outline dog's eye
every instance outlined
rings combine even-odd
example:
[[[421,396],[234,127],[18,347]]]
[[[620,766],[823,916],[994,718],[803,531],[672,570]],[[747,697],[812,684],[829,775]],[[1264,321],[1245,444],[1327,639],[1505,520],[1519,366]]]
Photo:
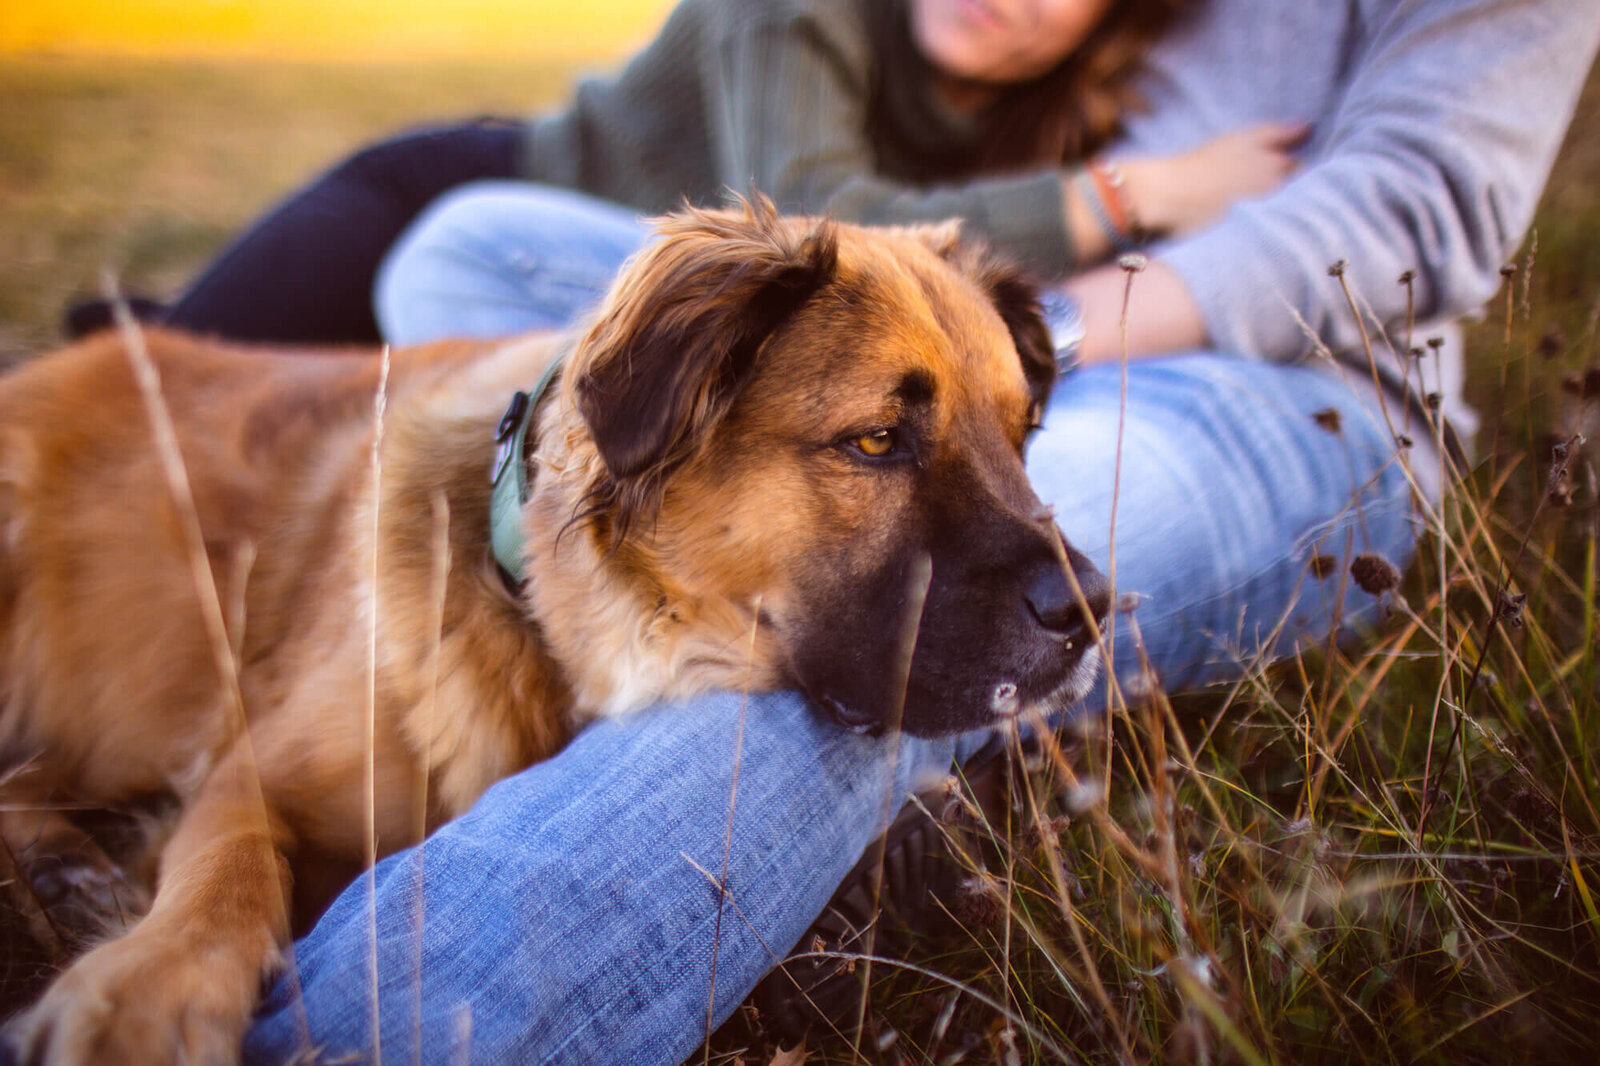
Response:
[[[895,435],[893,430],[887,429],[880,429],[857,438],[852,442],[855,448],[869,457],[881,457],[892,451],[895,445]]]

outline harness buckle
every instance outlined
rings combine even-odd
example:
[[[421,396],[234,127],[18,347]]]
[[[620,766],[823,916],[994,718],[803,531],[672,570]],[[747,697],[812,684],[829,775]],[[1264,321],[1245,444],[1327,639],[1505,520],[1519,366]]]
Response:
[[[495,431],[496,449],[490,477],[490,485],[497,484],[512,458],[512,449],[517,436],[517,431],[527,413],[529,405],[529,397],[524,391],[516,391],[513,396]]]

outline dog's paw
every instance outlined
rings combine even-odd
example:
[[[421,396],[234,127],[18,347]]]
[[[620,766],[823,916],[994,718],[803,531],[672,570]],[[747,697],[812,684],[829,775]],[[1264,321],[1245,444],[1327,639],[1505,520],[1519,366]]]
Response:
[[[103,1063],[181,1063],[196,1066],[224,1066],[238,1062],[244,1030],[259,987],[260,974],[235,950],[197,945],[179,937],[141,936],[144,929],[101,946],[72,965],[33,1008],[6,1025],[6,1037],[20,1061],[28,1066],[86,1066]]]

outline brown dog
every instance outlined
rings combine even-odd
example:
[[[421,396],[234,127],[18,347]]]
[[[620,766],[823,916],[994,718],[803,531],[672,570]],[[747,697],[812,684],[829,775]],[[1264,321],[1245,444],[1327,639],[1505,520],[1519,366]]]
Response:
[[[1082,695],[1099,663],[1087,633],[1107,606],[1103,580],[1061,541],[1025,479],[1021,456],[1055,372],[1028,286],[956,241],[954,226],[876,232],[778,216],[760,205],[674,216],[624,273],[586,334],[438,345],[393,353],[383,424],[377,425],[378,356],[245,350],[171,334],[106,335],[0,378],[0,767],[0,828],[20,860],[97,853],[59,808],[176,793],[181,814],[161,853],[158,886],[146,917],[75,962],[12,1030],[33,1062],[228,1062],[284,939],[371,857],[466,809],[493,780],[551,754],[582,720],[712,688],[797,686],[845,726],[936,733],[982,725],[1031,706],[1051,710]],[[522,536],[520,584],[488,560],[491,467],[523,465],[530,487],[511,525]],[[128,344],[149,348],[173,422],[194,504],[174,503],[170,462],[131,368]],[[509,397],[562,355],[559,383],[534,403],[525,453],[497,447],[495,428]],[[917,642],[908,670],[886,668],[909,635]]]

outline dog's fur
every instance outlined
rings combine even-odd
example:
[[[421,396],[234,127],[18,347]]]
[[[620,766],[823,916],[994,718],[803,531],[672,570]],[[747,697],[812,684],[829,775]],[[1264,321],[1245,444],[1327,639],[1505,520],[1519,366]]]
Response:
[[[373,759],[376,840],[388,851],[468,807],[493,780],[553,753],[582,720],[716,687],[798,687],[845,725],[933,733],[986,724],[1028,705],[1050,710],[1082,694],[1099,660],[1084,632],[1107,605],[1099,575],[1061,542],[1024,477],[1021,452],[1054,377],[1050,348],[1028,288],[1010,271],[959,245],[953,226],[880,231],[780,218],[762,205],[675,215],[626,271],[585,334],[442,344],[393,353],[374,492],[376,354],[260,352],[153,330],[138,337],[159,368],[238,670],[246,734],[205,624],[186,542],[122,333],[109,333],[0,378],[0,759],[0,828],[18,856],[94,852],[79,828],[50,808],[175,792],[181,808],[147,917],[77,961],[13,1029],[34,1057],[53,1062],[228,1061],[287,934],[361,866],[367,845],[366,759]],[[530,433],[527,585],[514,596],[486,562],[492,430],[508,399],[565,346],[571,352]],[[917,640],[910,667],[888,668],[908,634]]]

